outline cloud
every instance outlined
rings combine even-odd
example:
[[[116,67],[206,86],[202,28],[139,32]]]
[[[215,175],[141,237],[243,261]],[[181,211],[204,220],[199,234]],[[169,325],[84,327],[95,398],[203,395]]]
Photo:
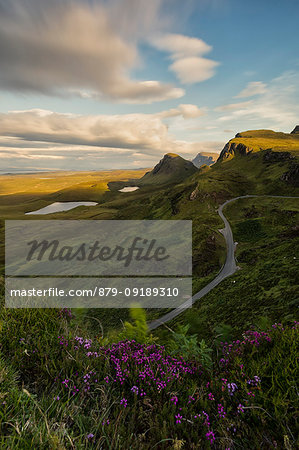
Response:
[[[215,69],[220,63],[204,58],[198,57],[188,57],[179,59],[170,65],[170,69],[175,72],[177,76],[181,83],[185,84],[189,84],[201,82],[213,77],[215,74]]]
[[[247,102],[242,102],[229,104],[216,107],[215,110],[216,111],[226,111],[237,110],[251,105],[252,103],[252,101],[245,101]]]
[[[169,67],[170,70],[174,72],[182,84],[191,84],[204,81],[214,76],[216,68],[220,63],[207,58],[204,58],[203,55],[211,51],[212,47],[200,39],[177,34],[166,34],[151,38],[151,44],[157,49],[168,52],[173,62]]]
[[[80,145],[108,147],[133,148],[156,148],[161,145],[167,138],[167,127],[157,116],[141,114],[80,116],[56,113],[49,111],[28,110],[19,112],[0,113],[0,120],[1,134],[5,136],[12,136],[28,141],[36,141]]]
[[[225,105],[217,108],[218,111],[227,111],[231,113],[217,119],[221,122],[230,122],[234,125],[234,129],[237,125],[240,131],[241,126],[245,129],[252,128],[250,129],[270,128],[279,131],[284,130],[289,133],[298,121],[299,111],[297,96],[299,80],[299,72],[292,71],[283,73],[282,75],[271,80],[268,84],[266,89],[256,98],[250,101],[241,103],[239,108],[232,107],[232,105]],[[265,83],[260,83],[265,87]]]
[[[191,119],[199,117],[205,114],[205,112],[201,109],[199,109],[196,105],[190,104],[180,104],[177,108],[173,108],[169,110],[158,113],[155,115],[161,118],[167,118],[181,116],[185,119]]]
[[[176,59],[182,58],[187,56],[202,55],[211,51],[212,47],[207,44],[202,40],[200,39],[178,34],[167,34],[153,38],[152,39],[152,43],[157,49],[171,53],[171,58]]]
[[[169,133],[168,126],[162,121],[167,117],[174,117],[174,109],[170,115],[148,114],[102,115],[87,115],[62,114],[44,110],[17,111],[0,114],[0,154],[6,161],[6,167],[29,167],[29,162],[34,160],[35,167],[57,168],[58,161],[61,169],[76,169],[134,167],[152,167],[162,155],[172,151],[183,155],[187,158],[192,158],[197,152],[206,150],[211,145],[221,149],[222,143],[216,143],[188,142],[182,139],[179,140]],[[175,114],[186,118],[198,116],[200,110],[194,105],[179,105]]]
[[[1,63],[0,80],[0,88],[11,91],[32,92],[50,95],[75,95],[98,98],[106,97],[114,100],[135,103],[148,103],[182,97],[185,91],[171,85],[154,80],[137,81],[130,78],[129,72],[139,63],[136,40],[124,37],[125,32],[121,33],[113,19],[113,9],[109,10],[105,3],[85,3],[74,0],[52,0],[51,2],[43,0],[13,0],[9,2],[0,0],[0,59]],[[154,0],[153,14],[157,16],[157,11],[161,2]],[[132,9],[134,2],[126,0],[127,5]],[[152,10],[147,6],[147,11]]]
[[[260,81],[255,81],[257,82],[249,82],[245,88],[235,97],[238,98],[243,98],[250,97],[263,94],[266,92],[267,85],[264,83]]]

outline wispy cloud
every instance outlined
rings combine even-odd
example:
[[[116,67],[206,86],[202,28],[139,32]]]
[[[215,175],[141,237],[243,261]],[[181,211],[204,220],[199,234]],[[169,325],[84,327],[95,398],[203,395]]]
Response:
[[[252,101],[247,101],[245,102],[233,103],[220,106],[216,107],[215,110],[216,111],[226,111],[239,110],[243,108],[245,108],[251,105],[252,103]]]
[[[170,84],[152,80],[135,80],[130,77],[130,71],[138,64],[139,58],[136,42],[138,30],[132,31],[133,37],[129,35],[128,26],[118,27],[116,15],[111,3],[109,10],[107,3],[80,2],[73,0],[13,0],[9,2],[0,0],[0,59],[1,63],[0,80],[0,90],[35,92],[53,95],[79,95],[83,97],[106,98],[133,103],[148,103],[182,97],[185,91]],[[139,11],[141,17],[141,6],[151,16],[156,17],[162,1],[145,2],[141,0],[139,5],[130,0],[125,2],[128,9],[124,14],[122,24],[128,23],[129,12]],[[143,18],[144,28],[149,27],[148,19]]]
[[[157,117],[166,118],[182,116],[185,119],[192,119],[205,115],[205,111],[192,104],[180,104],[177,108],[173,108],[156,114]]]
[[[266,92],[267,85],[264,83],[260,81],[256,81],[254,82],[249,82],[245,88],[237,95],[236,94],[236,98],[243,98],[250,97],[263,94]]]
[[[252,127],[259,128],[265,127],[277,130],[282,130],[289,131],[297,124],[299,115],[299,106],[295,95],[297,91],[299,82],[299,72],[292,72],[286,72],[270,81],[266,87],[265,83],[259,82],[259,88],[255,89],[256,94],[260,94],[256,98],[249,101],[233,104],[224,105],[215,109],[218,111],[226,111],[231,113],[217,119],[222,122],[230,122],[236,126],[236,124],[246,122],[245,129]]]

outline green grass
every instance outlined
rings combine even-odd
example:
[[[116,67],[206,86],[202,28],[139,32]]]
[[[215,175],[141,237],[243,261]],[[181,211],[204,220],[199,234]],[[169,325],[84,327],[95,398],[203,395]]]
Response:
[[[274,151],[287,151],[294,155],[298,154],[299,150],[299,136],[295,134],[291,134],[279,132],[275,132],[271,130],[253,130],[244,132],[238,134],[238,137],[234,138],[229,141],[232,143],[242,143],[249,147],[255,151],[270,149]]]
[[[228,205],[224,212],[232,225],[233,236],[238,243],[236,257],[241,270],[223,282],[193,306],[192,310],[188,311],[168,325],[174,327],[181,323],[188,323],[192,326],[190,332],[197,333],[200,338],[206,338],[213,336],[214,328],[220,323],[231,326],[235,334],[259,320],[260,316],[267,316],[274,322],[284,320],[291,320],[296,318],[299,299],[298,295],[299,289],[298,281],[299,243],[297,228],[299,221],[299,199],[282,199],[257,198],[253,199],[241,199]]]
[[[247,198],[229,204],[224,211],[231,224],[237,247],[237,259],[241,270],[223,282],[186,312],[168,325],[176,334],[163,327],[144,339],[165,344],[167,354],[185,355],[189,360],[193,356],[204,366],[200,375],[180,378],[166,393],[153,394],[149,386],[150,395],[140,399],[132,395],[131,388],[136,382],[136,364],[132,365],[128,384],[112,387],[103,381],[105,376],[112,376],[109,360],[87,358],[85,352],[75,350],[73,340],[76,335],[94,339],[93,350],[125,338],[122,323],[130,318],[128,310],[98,310],[76,311],[73,320],[58,316],[57,310],[0,310],[0,448],[30,449],[34,447],[47,449],[82,448],[113,449],[138,448],[211,448],[205,436],[207,430],[203,424],[191,425],[194,415],[203,410],[208,411],[216,434],[216,448],[280,448],[291,449],[296,447],[295,436],[295,357],[298,334],[290,327],[274,330],[271,342],[264,342],[259,348],[247,347],[233,359],[228,371],[220,366],[220,340],[243,339],[242,332],[255,324],[263,328],[274,322],[289,323],[297,317],[299,288],[297,284],[299,245],[298,233],[299,215],[299,200],[291,199]],[[53,180],[37,180],[41,175],[1,177],[0,208],[1,219],[18,219],[34,220],[33,216],[24,216],[24,212],[39,208],[55,201],[95,200],[100,204],[94,207],[80,207],[71,211],[49,215],[42,219],[191,219],[193,223],[193,291],[196,292],[213,279],[225,260],[225,243],[219,231],[223,224],[217,213],[217,207],[227,199],[246,194],[299,195],[297,188],[279,179],[288,170],[289,162],[265,163],[263,157],[266,147],[290,151],[298,157],[297,142],[282,134],[262,131],[242,133],[241,141],[248,140],[258,152],[202,168],[185,180],[168,185],[149,185],[127,194],[107,190],[108,181],[125,181],[142,175],[145,171],[120,172],[60,174]],[[259,376],[262,380],[260,389],[254,389],[255,397],[250,398],[245,415],[235,412],[239,402],[245,402],[247,386],[240,369],[241,363],[246,368],[246,377]],[[83,374],[96,370],[102,382],[92,385],[90,394],[84,392]],[[221,378],[225,378],[241,387],[233,400],[222,390]],[[80,395],[74,397],[61,384],[65,376],[80,386]],[[2,274],[4,269],[3,221],[1,220],[0,260]],[[218,403],[225,405],[227,416],[218,422]],[[181,410],[176,410],[170,400],[173,395],[179,395]],[[147,312],[148,321],[155,318],[165,310],[152,310]],[[179,413],[190,421],[176,424],[175,415]],[[124,397],[130,400],[128,408],[122,408],[119,401]],[[59,345],[58,336],[64,336],[70,345]],[[194,407],[187,403],[189,395],[196,399]],[[2,279],[0,285],[3,303],[4,284]],[[108,417],[112,426],[101,425]],[[93,433],[95,437],[88,441],[88,433]],[[211,391],[216,401],[208,399]]]

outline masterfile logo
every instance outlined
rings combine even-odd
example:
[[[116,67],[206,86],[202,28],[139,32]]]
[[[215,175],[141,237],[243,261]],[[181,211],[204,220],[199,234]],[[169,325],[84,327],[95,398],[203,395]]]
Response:
[[[13,220],[5,222],[6,262],[6,275],[22,276],[31,275],[57,275],[61,276],[76,275],[84,276],[127,275],[183,275],[187,276],[192,274],[192,221],[158,221],[152,220],[148,221],[134,220],[130,221],[46,220],[32,220],[17,221]]]
[[[142,221],[26,220],[24,221],[6,221],[5,235],[6,239],[6,306],[16,308],[38,308],[42,307],[73,308],[128,308],[134,302],[145,308],[170,308],[179,306],[183,301],[190,298],[192,293],[192,221]]]

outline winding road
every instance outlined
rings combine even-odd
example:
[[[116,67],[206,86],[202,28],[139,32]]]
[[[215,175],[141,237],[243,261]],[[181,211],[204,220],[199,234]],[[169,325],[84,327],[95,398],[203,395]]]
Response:
[[[225,227],[219,231],[223,234],[226,242],[227,252],[226,261],[222,268],[215,278],[208,284],[189,299],[173,310],[148,324],[149,330],[153,330],[168,322],[182,313],[187,309],[192,306],[193,303],[201,298],[208,293],[226,278],[234,274],[239,268],[236,263],[235,256],[236,243],[234,242],[231,228],[229,223],[223,213],[223,209],[226,205],[239,199],[256,197],[281,198],[291,199],[294,198],[299,198],[298,196],[282,196],[260,195],[262,196],[254,195],[244,195],[246,196],[241,196],[228,200],[219,207],[218,213],[224,223]]]

